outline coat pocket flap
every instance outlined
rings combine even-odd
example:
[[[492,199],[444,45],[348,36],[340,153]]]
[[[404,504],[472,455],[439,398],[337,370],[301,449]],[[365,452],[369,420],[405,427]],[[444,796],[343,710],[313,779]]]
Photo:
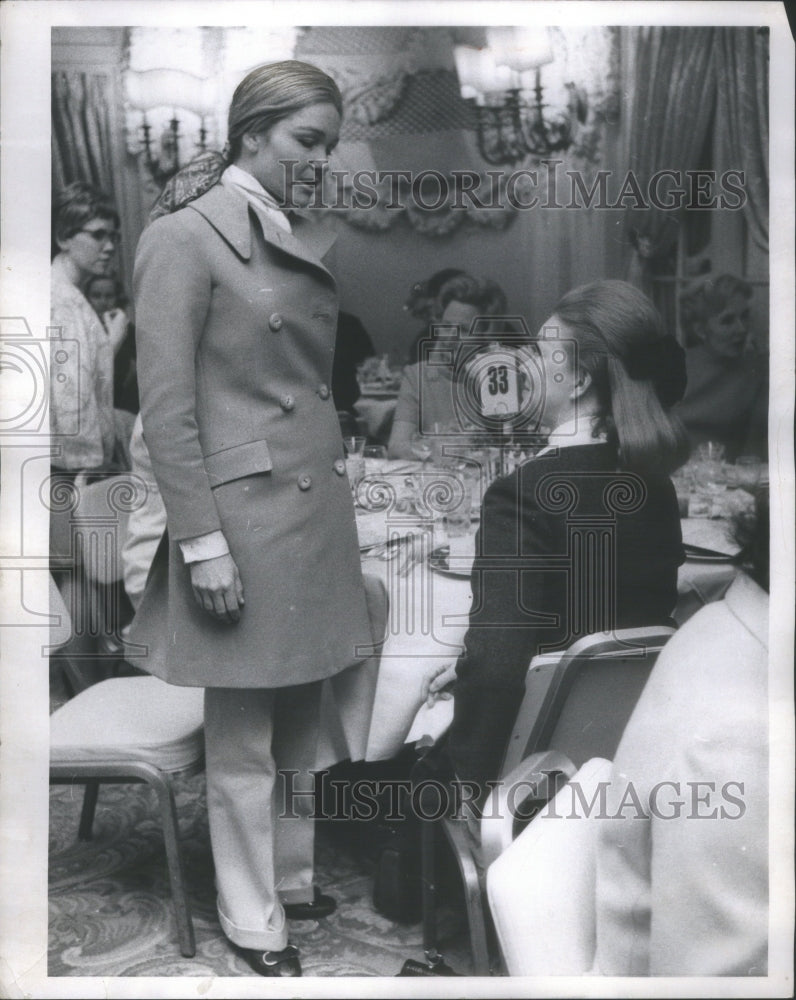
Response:
[[[239,478],[272,470],[272,462],[268,445],[263,439],[235,446],[205,456],[204,462],[211,488]]]

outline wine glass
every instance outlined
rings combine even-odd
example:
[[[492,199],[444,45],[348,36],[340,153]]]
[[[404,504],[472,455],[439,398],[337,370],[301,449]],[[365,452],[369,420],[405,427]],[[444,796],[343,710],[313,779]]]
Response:
[[[364,457],[364,450],[366,443],[366,437],[354,436],[345,436],[343,441],[346,451],[347,457],[352,458]]]
[[[387,463],[387,448],[383,445],[365,445],[363,453],[368,470],[377,473],[383,472]]]

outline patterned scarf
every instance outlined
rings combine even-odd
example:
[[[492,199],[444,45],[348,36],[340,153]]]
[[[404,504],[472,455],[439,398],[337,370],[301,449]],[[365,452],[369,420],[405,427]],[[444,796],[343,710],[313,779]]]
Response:
[[[224,155],[216,151],[206,151],[198,156],[178,172],[167,182],[149,214],[149,222],[178,210],[203,195],[220,181],[222,175],[229,164]]]

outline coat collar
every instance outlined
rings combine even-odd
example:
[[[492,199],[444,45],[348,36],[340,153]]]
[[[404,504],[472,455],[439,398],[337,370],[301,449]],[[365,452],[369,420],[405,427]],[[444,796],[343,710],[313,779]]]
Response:
[[[251,241],[250,206],[244,198],[220,185],[216,185],[187,206],[202,215],[244,260],[250,259],[252,250]],[[288,254],[329,273],[320,259],[330,248],[336,237],[329,227],[316,223],[310,219],[297,217],[292,221],[293,233],[288,233],[273,222],[263,213],[258,213],[257,217],[266,241]]]

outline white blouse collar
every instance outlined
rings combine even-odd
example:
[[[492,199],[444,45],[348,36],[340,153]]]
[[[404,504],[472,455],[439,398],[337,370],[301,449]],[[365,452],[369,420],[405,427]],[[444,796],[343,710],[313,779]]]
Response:
[[[607,442],[607,436],[603,430],[595,436],[594,431],[595,418],[586,417],[579,419],[575,418],[559,425],[549,434],[547,446],[537,453],[536,457],[540,457],[557,449],[578,446],[603,444]]]

